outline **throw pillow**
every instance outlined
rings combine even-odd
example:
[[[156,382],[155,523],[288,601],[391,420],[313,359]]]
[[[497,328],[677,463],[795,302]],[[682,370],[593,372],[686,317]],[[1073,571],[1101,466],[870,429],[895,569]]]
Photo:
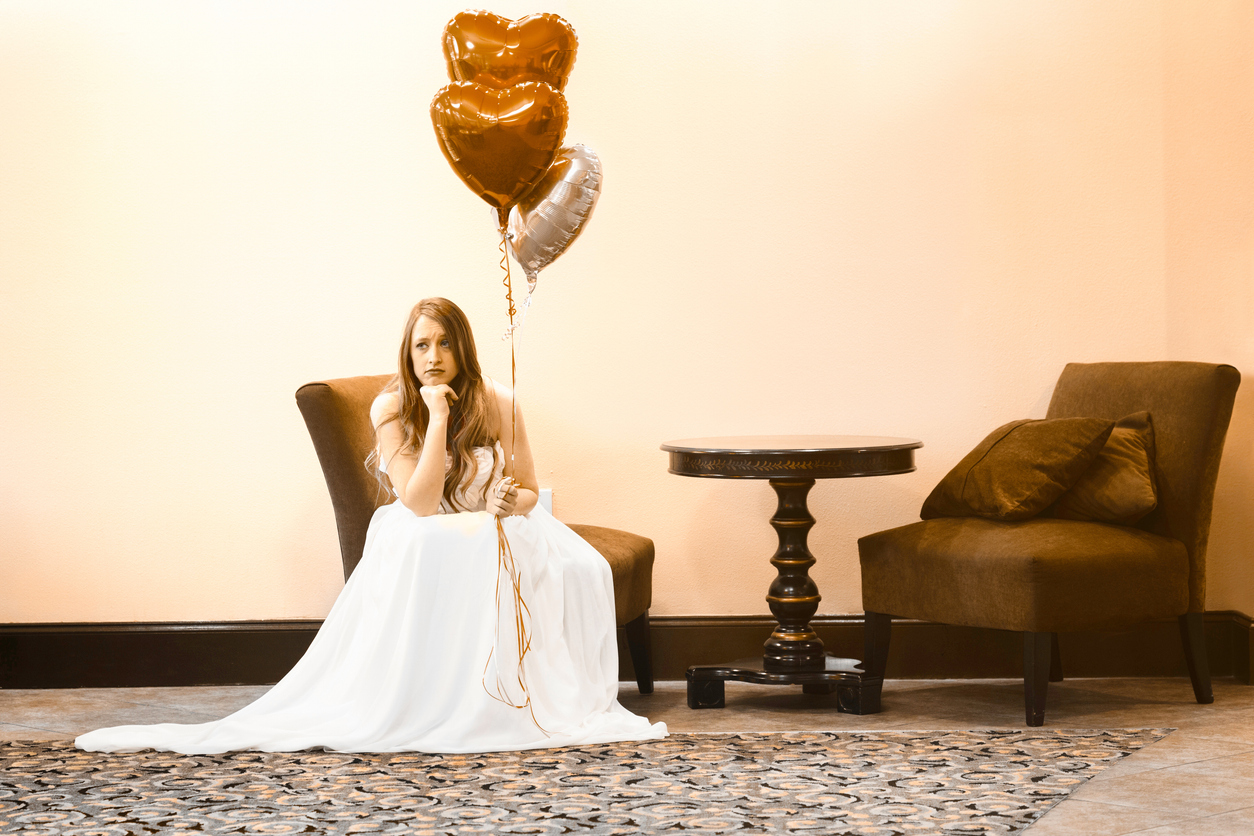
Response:
[[[1117,421],[1108,440],[1091,466],[1070,489],[1062,494],[1053,508],[1053,516],[1066,519],[1102,521],[1128,525],[1134,524],[1155,508],[1157,503],[1156,486],[1153,473],[1154,459],[1154,434],[1149,412],[1138,412]]]
[[[1057,419],[1015,421],[998,428],[971,451],[939,483],[926,500],[920,514],[922,518],[978,516],[1007,521],[1028,519],[1046,509],[1075,484],[1101,451],[1114,427],[1114,421],[1091,418],[1061,418]]]

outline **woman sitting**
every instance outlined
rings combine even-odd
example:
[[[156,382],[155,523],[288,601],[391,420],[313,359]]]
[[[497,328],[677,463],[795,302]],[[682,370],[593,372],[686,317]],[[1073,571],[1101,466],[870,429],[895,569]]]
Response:
[[[189,753],[216,753],[235,750],[294,751],[315,748],[352,752],[417,751],[451,753],[512,750],[665,737],[666,727],[630,713],[618,704],[614,600],[609,565],[589,544],[538,506],[537,482],[523,421],[509,389],[482,376],[469,324],[461,309],[446,299],[430,298],[413,307],[403,333],[397,374],[371,406],[379,446],[372,458],[388,476],[398,499],[374,512],[363,556],[304,656],[280,682],[258,700],[222,720],[195,725],[167,724],[105,728],[78,737],[78,748],[97,751],[131,751],[148,748]]]

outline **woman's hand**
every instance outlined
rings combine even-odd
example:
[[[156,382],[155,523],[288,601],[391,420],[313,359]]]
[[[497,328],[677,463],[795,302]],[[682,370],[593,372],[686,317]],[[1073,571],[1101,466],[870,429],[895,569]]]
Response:
[[[446,384],[438,384],[433,386],[422,386],[419,392],[429,411],[431,418],[436,419],[448,419],[451,401],[458,400],[458,396],[451,387]]]
[[[501,517],[512,515],[518,500],[518,488],[511,477],[503,477],[490,488],[486,502],[486,510],[496,516]]]

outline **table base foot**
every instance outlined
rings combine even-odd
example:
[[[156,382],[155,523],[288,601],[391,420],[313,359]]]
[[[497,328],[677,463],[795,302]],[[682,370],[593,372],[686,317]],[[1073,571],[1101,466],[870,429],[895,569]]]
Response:
[[[881,710],[880,700],[882,687],[882,678],[868,678],[856,660],[827,656],[825,668],[802,671],[765,670],[762,658],[739,660],[728,665],[706,666],[691,666],[687,672],[687,702],[690,709],[721,708],[725,706],[725,681],[731,680],[770,685],[801,685],[804,693],[821,695],[836,694],[836,708],[838,712],[862,715],[877,713]]]
[[[721,708],[725,706],[725,696],[724,679],[693,679],[689,677],[687,691],[687,704],[690,709],[715,708]]]

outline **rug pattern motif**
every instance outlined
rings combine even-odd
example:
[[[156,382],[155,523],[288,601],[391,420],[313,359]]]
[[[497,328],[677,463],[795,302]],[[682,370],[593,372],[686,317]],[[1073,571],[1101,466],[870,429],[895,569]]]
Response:
[[[0,832],[47,836],[138,836],[142,834],[463,834],[628,834],[661,832],[843,834],[862,836],[1018,833],[1099,771],[1171,731],[1149,730],[886,732],[803,732],[783,734],[674,734],[664,740],[475,755],[299,753],[235,753],[191,756],[152,752],[106,755],[77,751],[69,743],[0,743]]]

